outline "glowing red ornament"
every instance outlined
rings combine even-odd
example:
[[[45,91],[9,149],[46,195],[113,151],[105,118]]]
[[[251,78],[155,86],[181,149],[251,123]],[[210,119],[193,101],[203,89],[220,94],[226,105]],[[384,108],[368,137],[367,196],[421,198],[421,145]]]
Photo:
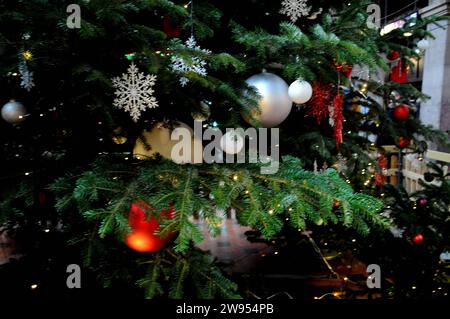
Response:
[[[417,234],[412,237],[412,241],[415,245],[419,245],[423,243],[424,239],[423,235],[419,234]]]
[[[393,116],[396,120],[401,121],[407,120],[409,116],[410,112],[410,108],[408,106],[404,105],[399,105],[394,109],[393,114]]]
[[[171,241],[175,237],[176,233],[171,233],[167,236],[163,238],[155,234],[160,229],[160,221],[163,216],[169,219],[174,219],[174,211],[173,207],[158,213],[146,203],[142,201],[137,201],[131,205],[129,216],[129,224],[133,231],[127,235],[125,239],[125,242],[128,247],[139,252],[155,252],[159,251]],[[150,212],[147,217],[146,212]]]

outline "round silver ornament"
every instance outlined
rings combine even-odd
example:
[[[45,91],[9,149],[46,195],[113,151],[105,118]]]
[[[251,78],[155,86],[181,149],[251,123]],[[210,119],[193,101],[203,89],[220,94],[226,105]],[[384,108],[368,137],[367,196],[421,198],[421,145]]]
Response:
[[[11,124],[18,124],[25,120],[27,113],[27,111],[23,104],[20,103],[14,100],[11,100],[3,106],[1,112],[2,118],[7,122]]]
[[[263,72],[263,73],[255,75],[246,80],[248,85],[255,88],[260,97],[259,102],[259,111],[255,110],[251,112],[250,116],[244,116],[244,119],[250,124],[255,124],[259,122],[261,125],[268,128],[277,126],[287,118],[292,108],[292,102],[288,93],[288,85],[283,79],[276,75],[268,72]]]

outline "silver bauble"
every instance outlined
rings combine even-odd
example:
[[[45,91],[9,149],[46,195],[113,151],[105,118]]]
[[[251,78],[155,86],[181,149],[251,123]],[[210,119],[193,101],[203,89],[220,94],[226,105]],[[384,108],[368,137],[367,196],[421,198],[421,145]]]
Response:
[[[263,73],[255,75],[246,80],[248,85],[254,87],[260,96],[259,105],[260,113],[257,109],[251,114],[250,118],[244,115],[244,119],[250,124],[255,124],[255,121],[260,123],[264,127],[268,128],[277,126],[287,118],[292,108],[292,102],[288,94],[288,85],[283,79],[276,75],[268,72],[263,72]]]
[[[20,103],[14,100],[11,100],[3,106],[1,112],[2,118],[7,122],[12,124],[16,124],[20,123],[25,120],[27,113],[27,111],[23,104]]]

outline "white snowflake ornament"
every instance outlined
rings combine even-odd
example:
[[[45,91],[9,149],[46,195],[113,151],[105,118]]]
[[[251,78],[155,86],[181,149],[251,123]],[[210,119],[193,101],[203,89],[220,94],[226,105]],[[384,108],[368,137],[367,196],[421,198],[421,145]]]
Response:
[[[149,108],[154,108],[158,107],[158,103],[156,99],[153,95],[154,91],[152,88],[155,84],[157,78],[156,75],[144,75],[144,73],[139,73],[138,69],[134,63],[132,63],[128,69],[128,73],[123,74],[122,77],[112,78],[113,86],[116,90],[115,93],[116,97],[113,103],[114,106],[129,113],[133,120],[133,121],[138,122],[142,112]]]
[[[282,3],[282,8],[280,11],[281,14],[284,14],[288,16],[293,23],[295,23],[298,19],[299,18],[303,16],[308,16],[310,13],[312,8],[311,7],[307,5],[307,0],[283,0]]]
[[[35,73],[29,71],[26,64],[24,63],[23,63],[19,65],[19,72],[21,76],[21,81],[20,86],[29,92],[30,92],[33,87],[35,86],[33,74]]]
[[[182,87],[186,86],[190,81],[188,77],[187,78],[187,73],[192,72],[204,77],[208,76],[206,68],[207,64],[201,57],[192,57],[191,59],[187,59],[177,56],[172,57],[172,62],[170,66],[173,72],[177,73],[181,75],[179,80]],[[193,35],[185,43],[186,48],[209,54],[212,52],[205,49],[201,49],[197,44]]]

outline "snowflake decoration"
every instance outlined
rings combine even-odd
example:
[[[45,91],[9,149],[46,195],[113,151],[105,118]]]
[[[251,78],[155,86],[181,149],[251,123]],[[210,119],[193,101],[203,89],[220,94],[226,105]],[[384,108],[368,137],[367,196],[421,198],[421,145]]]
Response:
[[[148,108],[154,108],[158,107],[158,103],[153,95],[154,91],[152,88],[154,86],[156,79],[156,75],[144,75],[144,73],[139,73],[137,68],[133,62],[128,69],[128,73],[122,75],[122,77],[112,78],[113,86],[116,90],[115,93],[116,97],[113,104],[116,107],[130,113],[130,115],[136,123],[142,114],[140,113]]]
[[[20,82],[21,87],[30,92],[33,87],[35,86],[34,81],[33,74],[34,73],[29,71],[26,64],[24,63],[19,65],[19,72],[21,76],[21,84]]]
[[[347,160],[340,152],[337,156],[337,161],[334,166],[338,172],[344,174],[345,176],[345,172],[348,170],[347,161]]]
[[[186,75],[187,73],[192,72],[204,77],[208,76],[207,75],[206,65],[207,65],[206,61],[199,57],[193,57],[188,60],[178,56],[173,56],[171,66],[172,71],[181,74],[180,81],[181,86],[185,87],[190,80]],[[201,49],[197,44],[195,39],[192,35],[185,43],[185,47],[189,49],[209,54],[212,52],[205,49]]]
[[[311,7],[307,5],[307,0],[283,0],[282,4],[282,8],[280,11],[281,14],[284,14],[288,16],[293,23],[295,23],[300,17],[309,15],[311,10]]]

